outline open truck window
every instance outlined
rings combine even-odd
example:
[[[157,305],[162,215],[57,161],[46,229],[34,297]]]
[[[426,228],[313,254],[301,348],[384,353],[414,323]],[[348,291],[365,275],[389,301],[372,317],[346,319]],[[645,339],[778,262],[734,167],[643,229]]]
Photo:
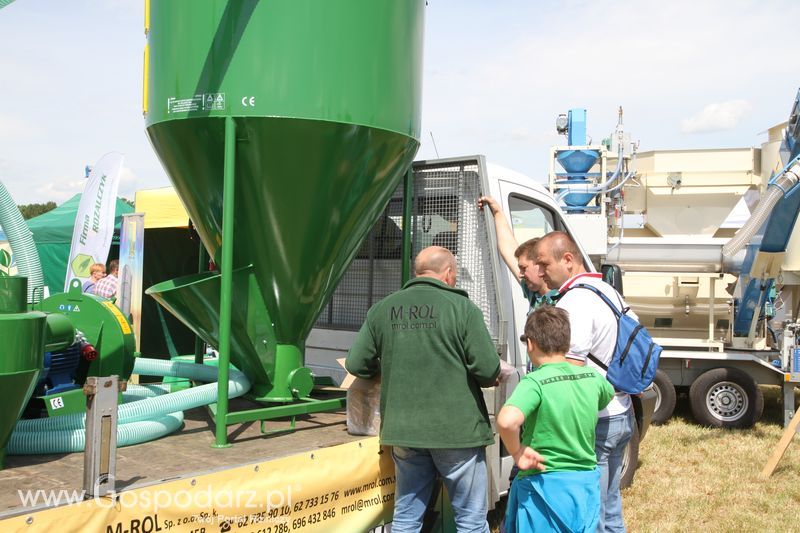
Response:
[[[519,243],[526,241],[533,238],[541,237],[550,232],[560,228],[556,226],[554,214],[548,209],[528,199],[512,193],[508,198],[509,210],[513,232],[516,239]]]

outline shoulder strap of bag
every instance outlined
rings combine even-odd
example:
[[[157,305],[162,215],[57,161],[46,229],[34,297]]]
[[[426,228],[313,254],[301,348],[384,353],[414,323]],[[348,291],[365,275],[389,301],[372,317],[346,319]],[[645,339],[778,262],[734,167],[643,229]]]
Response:
[[[587,289],[599,296],[602,300],[614,313],[618,318],[627,313],[629,309],[628,307],[624,307],[621,302],[622,311],[614,305],[606,295],[596,287],[586,284],[577,284],[569,288],[568,291],[577,288],[582,288]]]
[[[608,370],[608,366],[601,361],[595,356],[590,352],[587,355],[588,358],[598,366],[607,372]]]
[[[623,307],[622,311],[615,306],[604,293],[597,288],[591,285],[581,283],[570,287],[567,292],[575,288],[582,288],[587,289],[599,296],[602,300],[612,311],[618,319],[629,310]],[[590,360],[605,371],[608,372],[608,366],[600,360],[593,354],[590,352],[586,354]],[[566,293],[562,293],[561,296]]]

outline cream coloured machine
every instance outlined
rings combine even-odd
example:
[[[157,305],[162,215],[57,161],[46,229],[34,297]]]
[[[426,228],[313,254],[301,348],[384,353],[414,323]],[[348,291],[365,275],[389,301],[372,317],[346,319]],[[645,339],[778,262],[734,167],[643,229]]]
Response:
[[[771,181],[789,169],[792,156],[796,156],[792,130],[786,132],[787,123],[769,129],[769,139],[760,148],[640,151],[623,129],[622,110],[616,130],[599,145],[586,145],[584,135],[576,139],[569,134],[578,111],[578,131],[585,130],[585,110],[572,110],[559,118],[558,131],[568,135],[569,144],[551,149],[549,184],[579,240],[587,247],[595,265],[616,264],[622,269],[625,296],[644,324],[664,347],[723,351],[726,347],[750,350],[778,349],[774,329],[797,317],[797,288],[800,283],[800,232],[793,229],[795,220],[789,213],[780,230],[792,236],[785,251],[767,258],[756,247],[761,238],[756,234],[734,253],[723,253],[723,248],[743,225],[769,189]],[[579,149],[596,154],[596,160],[589,167],[577,169],[560,164],[566,153]],[[746,294],[746,284],[756,278],[763,280],[756,296]],[[744,326],[736,315],[747,310],[756,317]],[[790,121],[797,118],[796,102]]]

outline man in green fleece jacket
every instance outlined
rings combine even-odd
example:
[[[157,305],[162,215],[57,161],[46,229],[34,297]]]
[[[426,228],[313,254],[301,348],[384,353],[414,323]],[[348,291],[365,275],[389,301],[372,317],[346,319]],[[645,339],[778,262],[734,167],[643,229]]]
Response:
[[[470,301],[466,292],[455,288],[457,268],[454,256],[446,248],[430,247],[422,250],[415,260],[415,278],[371,308],[346,360],[347,371],[361,378],[381,377],[381,444],[392,445],[396,472],[395,506],[392,527],[394,533],[415,532],[421,529],[423,516],[437,473],[442,477],[451,500],[458,531],[487,532],[487,474],[484,446],[493,443],[493,435],[481,388],[495,385],[500,372],[500,360],[478,307]]]

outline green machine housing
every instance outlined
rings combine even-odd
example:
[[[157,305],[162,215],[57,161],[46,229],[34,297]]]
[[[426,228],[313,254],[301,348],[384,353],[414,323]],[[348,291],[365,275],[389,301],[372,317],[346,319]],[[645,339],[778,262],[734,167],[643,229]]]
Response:
[[[0,360],[0,386],[3,390],[5,405],[0,416],[0,468],[4,462],[6,446],[16,423],[32,394],[43,367],[46,335],[46,315],[41,312],[29,312],[27,308],[27,278],[2,276],[0,280],[0,340],[3,346],[3,356]]]
[[[88,376],[104,376],[117,375],[122,380],[127,380],[133,371],[136,343],[132,328],[128,320],[114,303],[110,300],[82,292],[80,279],[71,281],[67,292],[54,294],[36,305],[36,309],[47,313],[49,317],[63,317],[90,344],[83,353],[75,375],[75,383],[79,388],[70,391],[49,395],[42,398],[49,415],[55,416],[85,411],[85,397],[81,388]],[[60,398],[60,402],[53,402],[53,398]]]

